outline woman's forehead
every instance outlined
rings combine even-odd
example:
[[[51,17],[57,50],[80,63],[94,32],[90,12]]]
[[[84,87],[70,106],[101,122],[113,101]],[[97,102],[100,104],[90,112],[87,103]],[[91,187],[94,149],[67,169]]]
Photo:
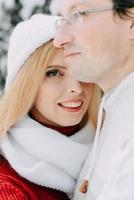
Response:
[[[53,57],[54,58],[50,60],[49,65],[52,66],[53,65],[66,66],[65,59],[64,58],[63,49],[56,49],[58,50],[54,53]]]

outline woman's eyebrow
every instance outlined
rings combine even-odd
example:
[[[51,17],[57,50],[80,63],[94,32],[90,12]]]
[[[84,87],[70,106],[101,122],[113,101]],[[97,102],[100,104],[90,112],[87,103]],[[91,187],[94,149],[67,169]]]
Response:
[[[55,68],[62,69],[66,69],[66,67],[61,65],[49,65],[51,66],[47,66],[46,69]]]

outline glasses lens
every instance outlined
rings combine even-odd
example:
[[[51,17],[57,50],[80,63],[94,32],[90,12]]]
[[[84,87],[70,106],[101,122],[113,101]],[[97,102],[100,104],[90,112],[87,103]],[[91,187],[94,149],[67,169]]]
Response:
[[[80,16],[79,12],[76,12],[72,14],[69,19],[70,23],[70,24],[74,24],[79,21],[80,17]]]

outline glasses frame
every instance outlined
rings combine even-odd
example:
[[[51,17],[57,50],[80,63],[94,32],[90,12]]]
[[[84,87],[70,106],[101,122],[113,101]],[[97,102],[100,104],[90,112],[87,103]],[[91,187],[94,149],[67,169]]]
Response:
[[[89,15],[93,13],[98,13],[102,12],[113,11],[118,9],[122,9],[120,7],[116,7],[110,6],[111,7],[96,8],[83,9],[82,11],[77,11],[72,13],[70,16],[66,17],[61,17],[57,20],[56,21],[56,28],[60,28],[64,23],[65,25],[65,23],[69,25],[73,25],[73,20],[77,19],[81,19],[83,14],[83,17],[85,14],[85,16]]]

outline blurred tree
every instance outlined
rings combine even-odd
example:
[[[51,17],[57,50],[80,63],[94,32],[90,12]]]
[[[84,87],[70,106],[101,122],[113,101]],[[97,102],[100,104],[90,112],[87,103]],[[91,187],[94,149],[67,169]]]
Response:
[[[12,31],[12,30],[17,23],[23,20],[27,19],[32,15],[36,13],[45,13],[50,14],[49,7],[51,0],[0,0],[0,94],[5,84],[6,71],[7,55],[8,43],[10,35]]]

